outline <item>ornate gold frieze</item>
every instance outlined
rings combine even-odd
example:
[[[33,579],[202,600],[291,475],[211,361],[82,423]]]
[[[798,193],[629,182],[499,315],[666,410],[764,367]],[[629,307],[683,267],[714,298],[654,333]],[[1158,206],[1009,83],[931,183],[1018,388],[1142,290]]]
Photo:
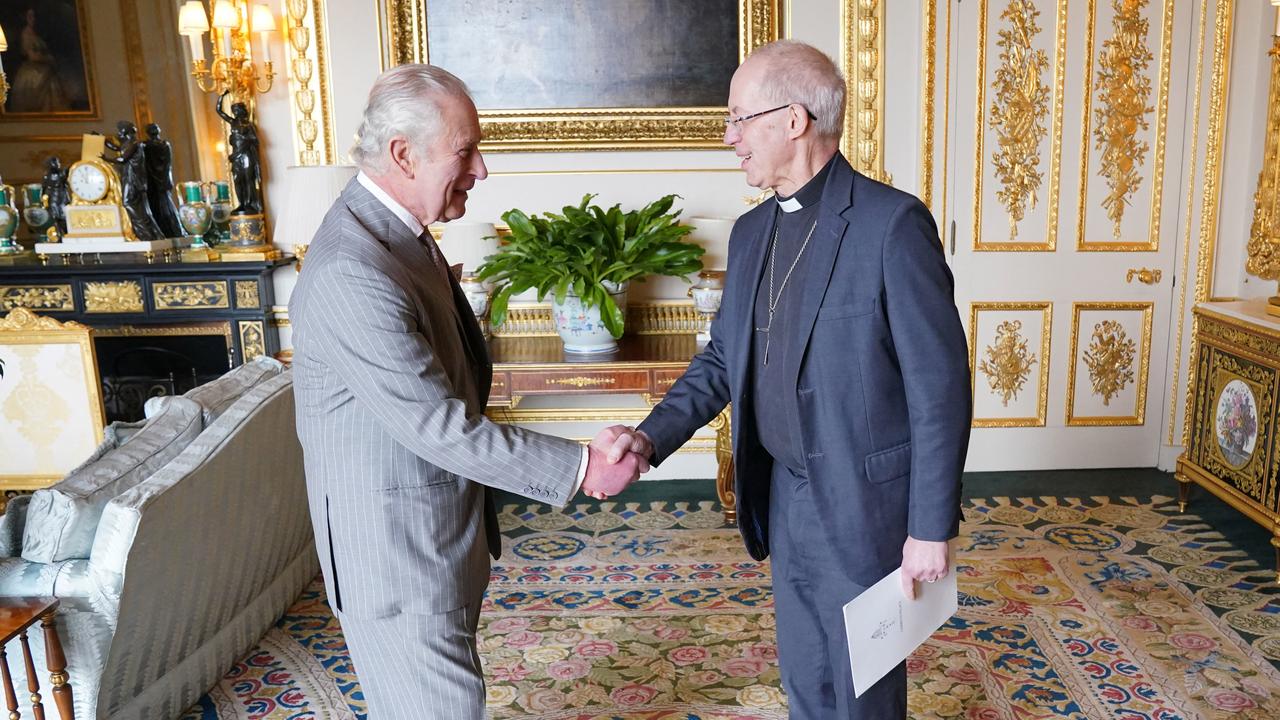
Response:
[[[995,341],[984,349],[986,355],[977,368],[986,375],[992,393],[1001,396],[1002,405],[1007,407],[1010,400],[1015,399],[1025,383],[1033,366],[1037,361],[1036,356],[1028,351],[1026,339],[1019,332],[1022,326],[1021,321],[1013,320],[1000,323],[997,327]]]
[[[12,310],[6,316],[0,317],[0,331],[26,332],[43,331],[59,331],[64,330],[87,331],[91,330],[86,325],[72,321],[61,322],[53,318],[38,315],[25,308],[19,307]]]
[[[545,385],[556,386],[570,386],[580,388],[606,386],[616,384],[616,378],[608,377],[598,377],[577,376],[569,378],[549,378],[545,380]]]
[[[1129,383],[1134,379],[1133,363],[1136,350],[1136,343],[1128,337],[1121,323],[1111,320],[1106,320],[1095,325],[1090,345],[1083,354],[1083,359],[1089,372],[1094,394],[1101,396],[1104,405],[1109,405],[1111,400]]]
[[[933,210],[934,158],[934,137],[937,60],[937,0],[922,0],[923,78],[921,93],[921,117],[920,198],[927,208]]]
[[[846,78],[849,95],[846,101],[845,129],[842,139],[842,150],[856,170],[883,183],[892,181],[885,169],[883,156],[884,134],[884,100],[882,89],[884,82],[883,52],[885,6],[880,0],[845,0],[842,4],[840,65]]]
[[[83,287],[85,312],[90,313],[138,313],[144,311],[142,288],[139,281],[105,281],[103,282],[86,282]]]
[[[248,362],[257,357],[266,355],[265,341],[262,321],[239,321],[238,326],[240,337],[243,362]]]
[[[256,280],[237,280],[235,283],[235,291],[236,295],[235,306],[241,309],[257,309],[261,307],[261,303],[259,295],[259,282]]]
[[[484,140],[482,149],[490,151],[535,151],[722,148],[724,108],[624,108],[545,110],[494,110],[481,108],[479,112]],[[390,66],[416,62],[430,62],[426,0],[378,0],[387,24],[389,47],[382,50]],[[754,49],[779,37],[778,5],[776,0],[738,0],[740,61]]]
[[[205,281],[203,282],[155,283],[152,288],[156,310],[223,309],[229,308],[229,300],[225,281]]]
[[[1137,133],[1149,129],[1148,116],[1155,108],[1147,104],[1151,94],[1151,79],[1146,73],[1153,56],[1147,45],[1148,22],[1141,14],[1149,0],[1112,0],[1113,16],[1113,36],[1103,43],[1096,82],[1098,89],[1098,107],[1094,110],[1096,123],[1094,131],[1096,146],[1102,153],[1098,174],[1106,179],[1109,191],[1101,203],[1112,223],[1114,239],[1120,240],[1123,215],[1132,195],[1137,191],[1143,180],[1138,170],[1145,162],[1151,144],[1138,138]]]
[[[28,285],[26,286],[0,286],[0,311],[8,311],[18,307],[34,310],[57,311],[75,311],[71,285]]]
[[[995,193],[1010,216],[1010,242],[1017,240],[1018,226],[1028,210],[1035,207],[1039,188],[1043,180],[1040,145],[1048,131],[1046,126],[1050,89],[1042,78],[1049,65],[1047,53],[1034,47],[1033,43],[1041,30],[1036,21],[1040,13],[1031,0],[1012,0],[1000,16],[1008,25],[999,31],[1000,62],[992,86],[995,96],[989,111],[989,124],[995,132],[998,148],[992,157],[993,170],[1003,186]]]
[[[691,302],[677,301],[645,304],[630,304],[627,309],[626,332],[639,335],[691,334],[698,332],[700,317]],[[509,305],[506,322],[502,326],[494,328],[494,337],[553,337],[557,335],[549,304]]]

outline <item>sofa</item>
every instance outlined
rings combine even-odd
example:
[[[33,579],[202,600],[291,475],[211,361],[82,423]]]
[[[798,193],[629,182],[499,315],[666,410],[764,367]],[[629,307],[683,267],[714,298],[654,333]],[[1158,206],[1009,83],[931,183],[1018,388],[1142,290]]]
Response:
[[[0,596],[52,595],[59,598],[58,623],[78,718],[176,718],[212,686],[261,638],[318,572],[306,499],[301,450],[296,436],[291,372],[270,360],[259,359],[183,396],[150,401],[145,422],[111,425],[100,448],[56,485],[10,501],[0,523]],[[47,693],[43,641],[37,632],[30,637],[42,688]],[[16,687],[25,687],[25,672],[9,653]]]

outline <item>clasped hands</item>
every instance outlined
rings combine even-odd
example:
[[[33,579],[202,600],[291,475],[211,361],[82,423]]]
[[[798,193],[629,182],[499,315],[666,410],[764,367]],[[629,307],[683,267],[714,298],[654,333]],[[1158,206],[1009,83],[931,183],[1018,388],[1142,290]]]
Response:
[[[588,464],[581,491],[592,498],[603,500],[618,494],[638,478],[640,474],[650,470],[649,461],[653,451],[652,442],[645,433],[623,425],[615,425],[604,429],[597,434],[588,447]]]

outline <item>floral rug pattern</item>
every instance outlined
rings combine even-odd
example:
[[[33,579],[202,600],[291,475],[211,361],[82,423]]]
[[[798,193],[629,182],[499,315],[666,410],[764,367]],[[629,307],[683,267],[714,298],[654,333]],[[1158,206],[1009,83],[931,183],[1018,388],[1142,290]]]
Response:
[[[908,660],[909,706],[912,718],[983,720],[1059,717],[1171,720],[1198,718],[1280,718],[1280,596],[1268,573],[1248,561],[1193,515],[1179,515],[1169,498],[1151,498],[997,498],[967,502],[961,536],[956,542],[961,610]],[[781,720],[787,705],[780,687],[768,563],[751,562],[711,502],[582,505],[563,512],[539,505],[503,508],[504,555],[495,567],[481,622],[479,644],[486,671],[489,711],[495,719],[608,720]],[[318,578],[274,628],[183,720],[365,718],[364,703],[340,632]]]

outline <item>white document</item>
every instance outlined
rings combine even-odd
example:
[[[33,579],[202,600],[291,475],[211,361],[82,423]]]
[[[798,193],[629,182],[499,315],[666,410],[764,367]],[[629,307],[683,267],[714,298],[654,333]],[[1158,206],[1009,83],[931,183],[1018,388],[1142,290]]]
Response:
[[[901,662],[956,613],[958,607],[957,580],[954,565],[946,577],[933,583],[917,582],[916,598],[910,601],[904,596],[901,586],[901,569],[896,570],[848,603],[843,608],[849,654],[856,697],[862,694]]]

